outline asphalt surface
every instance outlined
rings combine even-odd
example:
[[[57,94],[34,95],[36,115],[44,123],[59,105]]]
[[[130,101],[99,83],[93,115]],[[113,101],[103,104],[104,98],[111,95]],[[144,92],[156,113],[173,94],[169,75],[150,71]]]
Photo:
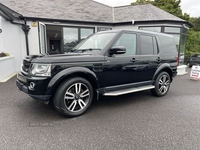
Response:
[[[70,150],[152,150],[200,150],[200,81],[194,81],[190,79],[188,74],[176,77],[171,85],[170,90],[166,96],[159,98],[152,96],[149,91],[140,92],[116,97],[103,97],[97,102],[93,103],[89,110],[82,116],[74,118],[66,118],[59,115],[52,106],[46,105],[31,98],[17,89],[15,85],[16,76],[5,83],[0,83],[0,149],[5,150],[59,150],[63,149]]]

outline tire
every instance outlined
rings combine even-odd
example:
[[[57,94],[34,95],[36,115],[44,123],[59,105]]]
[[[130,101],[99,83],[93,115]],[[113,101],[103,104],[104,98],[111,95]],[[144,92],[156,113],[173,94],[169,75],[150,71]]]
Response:
[[[91,85],[86,79],[79,77],[75,77],[68,80],[59,86],[57,90],[53,99],[53,103],[56,110],[62,115],[69,117],[75,117],[81,115],[86,112],[89,107],[90,106],[93,99],[93,89]]]
[[[188,67],[191,68],[193,66],[189,63]]]
[[[161,72],[156,79],[154,86],[155,84],[155,88],[150,90],[153,95],[156,96],[160,97],[166,95],[169,90],[171,81],[171,79],[168,73],[166,72]]]

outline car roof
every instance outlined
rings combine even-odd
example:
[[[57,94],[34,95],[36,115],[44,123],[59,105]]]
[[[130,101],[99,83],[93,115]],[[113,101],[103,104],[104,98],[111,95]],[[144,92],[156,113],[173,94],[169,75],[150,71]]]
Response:
[[[133,30],[130,30],[121,29],[117,30],[109,30],[105,31],[97,32],[97,34],[106,33],[114,33],[125,32],[129,32],[129,31],[138,33],[151,34],[161,36],[165,36],[172,37],[174,36],[164,33],[157,32],[142,30],[137,29]]]

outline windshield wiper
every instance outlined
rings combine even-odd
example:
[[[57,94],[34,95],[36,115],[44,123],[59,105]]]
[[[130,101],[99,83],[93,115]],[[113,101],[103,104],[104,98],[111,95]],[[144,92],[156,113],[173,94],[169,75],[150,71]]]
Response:
[[[81,51],[82,52],[89,51],[98,50],[102,50],[99,48],[88,48],[84,49],[72,49],[71,52],[77,52]]]

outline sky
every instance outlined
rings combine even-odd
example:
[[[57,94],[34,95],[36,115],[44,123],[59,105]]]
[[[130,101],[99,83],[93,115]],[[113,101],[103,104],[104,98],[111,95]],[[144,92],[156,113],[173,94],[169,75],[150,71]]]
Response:
[[[190,15],[190,17],[200,17],[200,0],[181,0],[181,8],[184,14],[185,13],[186,13]],[[130,5],[131,3],[137,1],[135,0],[95,0],[95,1],[111,6],[117,6]]]

